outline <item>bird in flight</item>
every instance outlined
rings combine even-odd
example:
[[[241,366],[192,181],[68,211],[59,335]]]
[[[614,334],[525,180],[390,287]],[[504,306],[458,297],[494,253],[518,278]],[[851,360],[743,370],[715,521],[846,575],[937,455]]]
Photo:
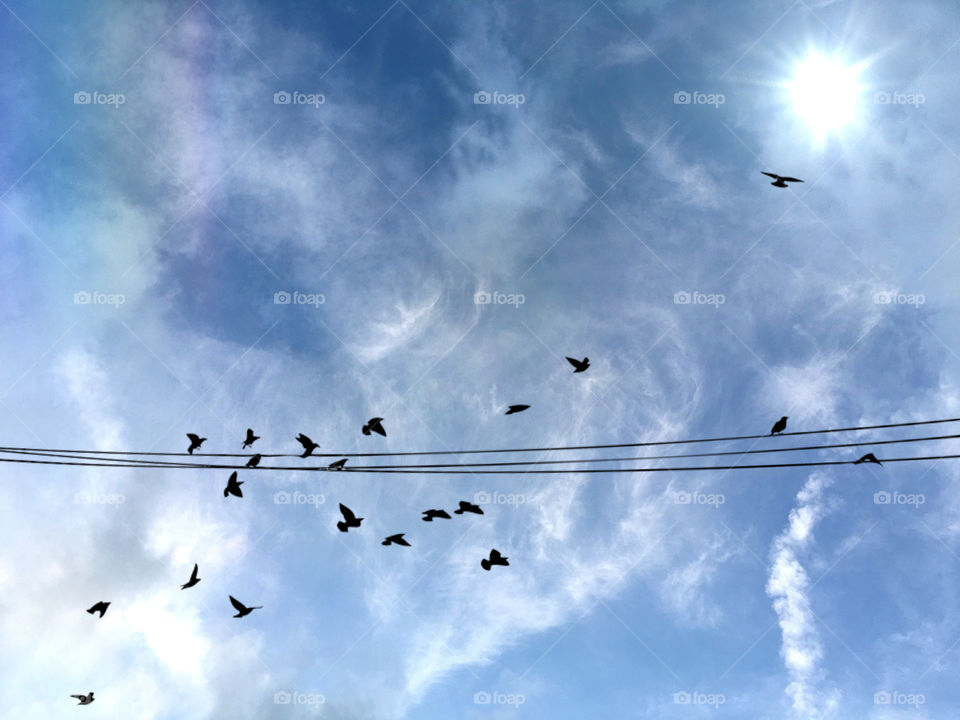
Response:
[[[506,413],[504,414],[508,415],[524,411],[530,407],[529,405],[519,404],[514,405],[510,405]]]
[[[94,692],[90,691],[87,695],[78,694],[74,694],[69,697],[79,699],[78,705],[88,705],[94,702]]]
[[[782,176],[772,173],[761,171],[761,173],[775,179],[770,185],[783,188],[788,187],[787,182],[804,182],[803,180],[787,176]]]
[[[240,486],[245,482],[237,480],[237,472],[235,471],[229,476],[228,483],[223,492],[225,497],[231,494],[237,497],[243,497]]]
[[[338,529],[342,532],[348,532],[349,528],[359,528],[364,518],[357,518],[352,510],[351,510],[340,502],[339,507],[344,520],[336,522]]]
[[[478,505],[465,501],[459,501],[459,508],[453,511],[456,514],[461,514],[468,512],[480,515],[484,514],[483,510]]]
[[[102,618],[107,610],[107,609],[111,603],[106,601],[100,601],[85,611],[90,614],[99,613],[99,617]]]
[[[786,429],[787,424],[788,416],[784,416],[774,424],[769,435],[773,435],[781,433]]]
[[[243,604],[232,596],[229,596],[232,606],[239,612],[232,617],[237,618],[243,617],[251,613],[253,610],[262,608],[264,606],[256,606],[248,607]]]
[[[319,448],[319,444],[314,442],[309,437],[302,433],[300,433],[296,439],[304,448],[304,453],[299,457],[305,458],[311,455],[313,451]]]
[[[570,357],[566,357],[567,361],[574,367],[574,374],[578,373],[583,372],[588,369],[590,365],[589,358],[585,357],[582,361]]]
[[[257,453],[250,458],[246,464],[246,467],[253,468],[257,467],[259,463],[262,458],[261,454]]]
[[[349,458],[343,458],[328,465],[328,469],[335,470],[343,470],[345,465]]]
[[[199,565],[195,564],[190,578],[187,583],[181,585],[181,590],[186,589],[192,587],[201,581],[198,577],[198,566]]]
[[[410,543],[404,539],[404,533],[399,533],[387,537],[382,541],[381,545],[388,546],[393,544],[400,545],[410,547]]]
[[[493,565],[509,566],[508,558],[501,555],[499,551],[493,548],[490,552],[489,559],[481,559],[481,565],[483,569],[489,571]]]
[[[362,433],[365,435],[370,435],[373,431],[385,437],[387,434],[382,425],[383,418],[375,417],[369,420],[362,428]]]
[[[428,522],[432,522],[434,518],[438,518],[451,519],[451,517],[445,510],[441,509],[431,509],[423,512],[424,518],[423,516],[422,520]]]
[[[853,463],[853,464],[872,463],[882,465],[882,462],[877,459],[873,453],[867,453]]]
[[[187,433],[186,435],[190,441],[190,445],[188,448],[187,452],[192,455],[194,450],[199,448],[208,438],[200,438],[197,434],[191,433]]]
[[[260,438],[260,436],[256,436],[251,428],[247,428],[246,437],[242,446],[242,449],[252,446],[254,442]]]

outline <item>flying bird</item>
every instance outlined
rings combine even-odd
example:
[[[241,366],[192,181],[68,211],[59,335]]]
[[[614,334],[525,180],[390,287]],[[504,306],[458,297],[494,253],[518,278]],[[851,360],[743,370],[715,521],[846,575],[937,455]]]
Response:
[[[349,458],[343,458],[328,465],[328,469],[333,470],[343,470],[345,465]]]
[[[787,424],[788,416],[784,416],[773,425],[770,434],[771,436],[777,434],[782,433],[786,428]]]
[[[243,497],[240,486],[245,482],[237,480],[237,472],[235,471],[229,476],[228,483],[223,492],[225,497],[231,494],[237,497]]]
[[[339,507],[344,520],[336,522],[338,529],[342,532],[348,532],[348,528],[359,528],[364,518],[357,518],[352,510],[351,510],[340,502]]]
[[[264,606],[256,606],[248,607],[243,604],[232,596],[229,596],[232,606],[239,612],[232,617],[237,618],[243,617],[251,613],[253,610],[262,608]]]
[[[246,437],[242,446],[242,449],[252,446],[254,442],[260,438],[260,436],[256,436],[251,428],[247,428]]]
[[[194,450],[200,447],[208,438],[200,438],[197,434],[191,433],[187,433],[186,435],[190,441],[190,445],[188,448],[187,452],[192,455]]]
[[[585,357],[582,361],[570,357],[566,357],[567,361],[574,367],[574,374],[582,372],[588,369],[590,365],[589,358]]]
[[[377,417],[369,419],[368,423],[363,426],[362,431],[363,435],[370,435],[373,431],[385,437],[387,434],[382,425],[383,418]]]
[[[508,415],[524,411],[530,407],[529,405],[519,404],[515,405],[510,405],[506,413],[504,414]]]
[[[424,518],[423,516],[422,520],[428,522],[432,522],[434,518],[438,518],[451,519],[451,517],[445,510],[441,509],[431,509],[423,512]]]
[[[319,448],[319,444],[314,442],[309,437],[302,433],[300,433],[296,439],[304,448],[304,453],[299,457],[305,458],[311,455],[313,451]]]
[[[99,612],[99,617],[102,618],[107,610],[107,609],[111,603],[106,601],[100,601],[85,611],[91,614]]]
[[[769,183],[774,186],[783,188],[788,187],[787,182],[804,182],[803,180],[787,176],[782,176],[772,173],[760,171],[765,175],[775,179],[773,183]]]
[[[186,589],[192,587],[201,581],[198,577],[198,566],[199,565],[195,564],[190,578],[187,583],[181,585],[181,590]]]
[[[490,552],[489,559],[481,559],[481,565],[483,569],[489,571],[493,565],[509,566],[508,558],[501,555],[499,551],[493,548]]]
[[[872,463],[882,465],[882,462],[877,459],[873,453],[867,453],[853,463],[853,464]]]
[[[90,691],[87,695],[78,694],[74,694],[69,697],[79,699],[78,705],[86,705],[91,704],[94,700],[94,692]]]
[[[257,453],[250,458],[246,464],[246,467],[253,468],[257,467],[260,462],[262,458],[261,454]]]
[[[459,501],[459,508],[453,511],[456,514],[463,514],[464,512],[468,512],[481,515],[485,513],[483,511],[478,505],[465,501]]]
[[[410,547],[410,543],[404,539],[404,533],[399,533],[387,537],[382,541],[381,545],[388,546],[394,544]]]

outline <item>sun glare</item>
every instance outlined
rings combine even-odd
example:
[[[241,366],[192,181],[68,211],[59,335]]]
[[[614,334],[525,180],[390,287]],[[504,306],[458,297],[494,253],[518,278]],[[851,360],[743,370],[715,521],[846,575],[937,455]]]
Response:
[[[811,55],[798,65],[794,76],[788,86],[791,99],[795,110],[816,134],[821,136],[835,133],[849,124],[855,119],[862,89],[858,83],[859,67],[846,65],[839,60],[818,55]]]

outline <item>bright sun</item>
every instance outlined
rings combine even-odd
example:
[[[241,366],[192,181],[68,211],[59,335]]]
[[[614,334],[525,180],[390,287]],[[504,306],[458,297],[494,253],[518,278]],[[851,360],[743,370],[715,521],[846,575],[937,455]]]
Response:
[[[816,134],[822,136],[837,132],[854,120],[862,89],[857,80],[862,67],[848,66],[838,60],[818,55],[811,55],[797,66],[796,73],[788,85],[790,96],[796,112],[804,119]]]

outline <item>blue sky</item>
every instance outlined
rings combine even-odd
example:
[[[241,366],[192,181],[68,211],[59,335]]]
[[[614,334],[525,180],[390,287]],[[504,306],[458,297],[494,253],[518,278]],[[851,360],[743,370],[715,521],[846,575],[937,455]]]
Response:
[[[0,175],[1,425],[5,446],[184,451],[186,431],[205,435],[209,452],[238,452],[245,428],[255,428],[263,452],[298,452],[294,437],[305,431],[328,453],[568,445],[763,433],[783,414],[796,430],[953,417],[960,411],[960,326],[956,323],[960,214],[957,204],[960,13],[948,2],[518,2],[42,2],[3,0]],[[9,717],[65,717],[71,693],[96,691],[97,702],[77,712],[104,719],[299,718],[955,718],[958,711],[960,524],[956,465],[945,463],[729,472],[534,476],[245,473],[244,500],[223,499],[224,472],[4,466],[0,492],[0,688]],[[822,80],[823,94],[851,67],[857,84],[797,102],[793,80],[817,56],[837,64]],[[477,516],[421,524],[419,513],[483,494],[514,498]],[[367,518],[360,532],[337,533],[338,501]],[[511,567],[485,574],[477,565],[492,546],[510,557]],[[265,609],[234,621],[227,594]],[[805,179],[785,190],[770,187],[762,169]],[[322,104],[275,103],[276,93],[323,95]],[[478,91],[523,97],[520,104],[474,103]],[[361,436],[368,417],[384,416],[388,438]],[[908,447],[903,455],[954,452],[947,442]],[[406,531],[414,548],[381,548],[381,538]],[[878,491],[923,497],[915,503],[876,503]],[[573,376],[563,356],[591,357],[589,372]],[[114,603],[101,622],[81,611],[99,599]],[[277,304],[276,293],[300,293],[314,302]],[[524,415],[502,417],[508,403],[531,404]],[[203,582],[180,592],[196,561]],[[297,493],[310,502],[280,504],[277,493]]]

